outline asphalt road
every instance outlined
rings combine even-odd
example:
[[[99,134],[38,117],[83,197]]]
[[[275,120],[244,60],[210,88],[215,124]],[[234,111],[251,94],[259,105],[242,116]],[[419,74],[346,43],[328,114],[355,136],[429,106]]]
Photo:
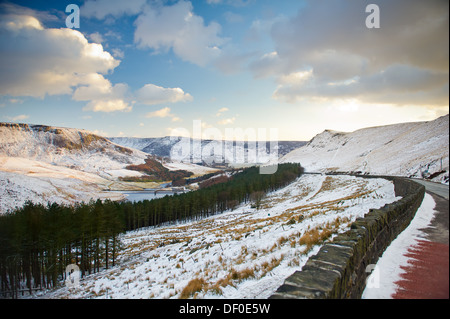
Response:
[[[435,242],[439,242],[448,245],[449,241],[449,186],[443,184],[415,179],[413,180],[424,185],[427,191],[434,199],[436,204],[435,209],[436,212],[429,228],[424,229],[424,231],[427,235],[427,239]]]
[[[427,191],[438,195],[446,199],[447,200],[449,200],[449,186],[447,185],[442,184],[433,182],[426,181],[418,179],[412,179],[415,181],[425,186],[425,187]]]
[[[425,186],[427,191],[434,194],[438,195],[442,197],[448,201],[449,199],[449,185],[447,185],[439,183],[427,181],[419,179],[415,178],[411,179]],[[315,172],[305,172],[305,174],[315,174],[320,175],[323,173]]]

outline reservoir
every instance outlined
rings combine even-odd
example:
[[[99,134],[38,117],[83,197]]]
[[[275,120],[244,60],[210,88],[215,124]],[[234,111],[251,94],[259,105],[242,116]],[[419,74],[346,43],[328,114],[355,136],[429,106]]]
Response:
[[[135,202],[137,202],[145,200],[150,200],[167,196],[170,196],[176,194],[181,194],[185,192],[186,191],[175,191],[167,189],[144,189],[146,190],[138,191],[120,191],[120,193],[124,194],[126,197],[126,201]]]

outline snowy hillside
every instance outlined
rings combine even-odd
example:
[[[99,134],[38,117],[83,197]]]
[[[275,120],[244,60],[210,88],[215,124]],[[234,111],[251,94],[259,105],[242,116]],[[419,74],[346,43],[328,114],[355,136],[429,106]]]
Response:
[[[406,123],[361,129],[350,133],[346,133],[327,130],[316,136],[306,145],[291,152],[282,158],[279,162],[299,162],[308,171],[321,171],[358,172],[363,173],[385,175],[393,175],[426,178],[441,182],[448,183],[449,177],[449,114],[433,121],[425,122]]]
[[[0,214],[4,213],[9,209],[13,209],[16,207],[22,207],[26,201],[31,201],[34,203],[40,203],[45,205],[49,202],[53,202],[69,204],[74,204],[81,201],[88,202],[92,199],[103,199],[120,200],[126,197],[120,193],[103,191],[109,187],[119,188],[120,184],[112,187],[113,182],[91,173],[82,172],[68,168],[20,158],[14,158],[0,157]]]
[[[68,128],[61,128],[38,125],[18,124],[0,123],[0,155],[7,157],[19,157],[66,167],[82,171],[104,175],[114,174],[114,171],[123,169],[125,165],[134,164],[142,164],[147,156],[145,153],[118,145],[111,142],[105,138],[87,131]]]
[[[121,241],[123,246],[116,266],[82,278],[78,287],[70,288],[65,286],[54,291],[41,292],[35,297],[52,298],[137,298],[223,298],[230,299],[253,298],[269,298],[292,272],[301,269],[311,255],[316,254],[322,244],[338,233],[346,231],[355,219],[363,216],[372,208],[379,208],[400,198],[395,197],[393,183],[383,179],[367,179],[345,176],[330,176],[304,175],[288,186],[266,196],[259,210],[252,208],[250,203],[240,205],[235,210],[200,220],[168,226],[142,229],[122,234]]]
[[[104,192],[110,190],[140,189],[133,184],[120,181],[120,177],[141,177],[143,173],[126,168],[130,165],[142,165],[148,157],[147,153],[118,145],[103,137],[84,130],[36,125],[4,123],[0,123],[0,214],[24,204],[26,200],[43,203],[50,201],[73,204],[74,202],[100,198],[122,199],[121,194]],[[209,173],[211,170],[197,165],[169,163],[165,167],[169,170],[179,170],[179,166],[198,175]]]
[[[170,151],[174,145],[180,141],[180,138],[175,137],[149,138],[112,137],[108,139],[119,145],[136,149],[152,155],[163,157],[170,157]]]

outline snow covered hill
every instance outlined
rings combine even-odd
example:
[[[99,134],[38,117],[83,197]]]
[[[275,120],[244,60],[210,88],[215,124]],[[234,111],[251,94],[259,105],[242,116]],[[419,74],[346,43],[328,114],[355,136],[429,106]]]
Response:
[[[391,175],[425,178],[449,184],[449,114],[433,121],[406,123],[361,129],[354,132],[346,133],[327,130],[314,137],[308,144],[285,155],[279,162],[299,162],[308,171],[328,172],[332,171],[347,172],[357,172],[370,174]]]
[[[141,177],[143,173],[126,168],[130,165],[144,164],[149,155],[141,151],[121,146],[110,141],[103,137],[84,130],[37,125],[6,123],[0,123],[0,213],[24,204],[26,200],[44,203],[51,201],[62,203],[73,203],[77,201],[88,201],[92,198],[106,198],[119,199],[124,197],[119,194],[105,192],[105,190],[112,190],[137,189],[134,185],[120,181],[119,177]],[[211,170],[197,165],[174,163],[163,163],[168,170],[174,170],[185,169],[199,175],[211,172]]]
[[[63,128],[37,125],[0,123],[0,155],[7,157],[18,157],[70,168],[86,172],[94,173],[107,176],[113,174],[115,170],[122,170],[125,165],[134,164],[142,164],[147,156],[145,153],[118,145],[111,142],[105,138],[87,131],[68,128]]]

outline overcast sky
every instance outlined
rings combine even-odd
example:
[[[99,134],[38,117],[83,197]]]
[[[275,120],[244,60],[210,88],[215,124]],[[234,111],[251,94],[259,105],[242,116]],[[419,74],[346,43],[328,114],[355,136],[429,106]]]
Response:
[[[307,140],[326,129],[350,131],[365,127],[403,122],[431,120],[448,113],[449,87],[449,39],[448,0],[291,0],[205,0],[195,1],[109,0],[59,1],[13,1],[0,3],[0,121],[51,125],[87,129],[106,136],[158,137],[194,130],[193,123],[200,120],[203,129],[214,128],[225,134],[225,129],[266,129],[267,135],[258,139],[270,139],[269,128],[277,129],[279,140]],[[65,8],[70,4],[77,4],[80,9],[80,28],[67,28]],[[366,6],[372,3],[380,8],[379,28],[368,28]]]

